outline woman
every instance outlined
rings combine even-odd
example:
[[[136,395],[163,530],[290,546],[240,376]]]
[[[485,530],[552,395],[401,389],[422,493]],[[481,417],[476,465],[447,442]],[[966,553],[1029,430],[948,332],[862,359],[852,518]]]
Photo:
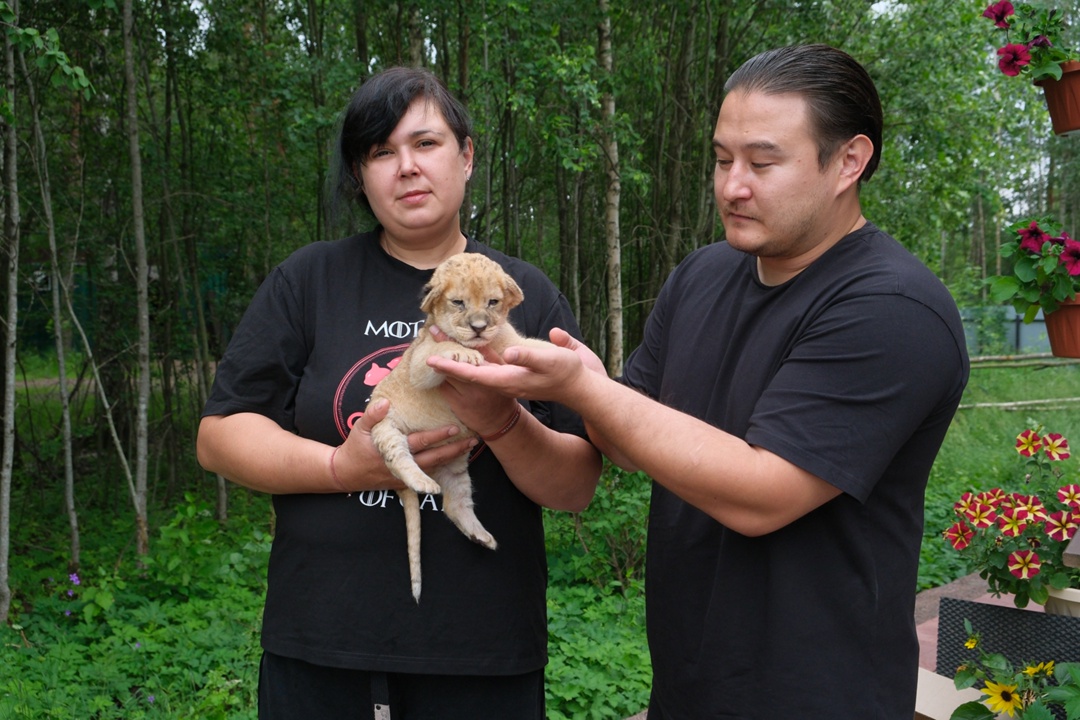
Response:
[[[526,299],[510,316],[522,334],[544,337],[553,326],[577,328],[565,299],[536,268],[495,251],[462,234],[458,217],[474,158],[468,114],[430,72],[396,67],[371,78],[357,91],[343,117],[338,144],[338,192],[369,208],[379,224],[373,232],[302,248],[275,269],[259,289],[222,360],[199,430],[198,453],[202,466],[244,486],[272,494],[278,522],[269,566],[260,673],[260,718],[320,718],[380,718],[544,718],[543,667],[546,661],[545,560],[540,506],[578,511],[591,500],[600,470],[600,456],[585,438],[580,419],[562,407],[534,402],[511,431],[498,435],[517,401],[473,386],[444,383],[444,393],[462,421],[483,436],[499,435],[486,443],[454,439],[450,428],[410,435],[410,448],[426,470],[468,451],[478,517],[500,544],[495,552],[467,541],[441,513],[438,496],[422,498],[424,596],[419,605],[411,598],[402,509],[393,489],[403,487],[389,472],[370,441],[370,428],[387,413],[385,404],[362,414],[374,387],[420,328],[419,293],[436,265],[454,253],[480,252],[496,260],[520,284]]]

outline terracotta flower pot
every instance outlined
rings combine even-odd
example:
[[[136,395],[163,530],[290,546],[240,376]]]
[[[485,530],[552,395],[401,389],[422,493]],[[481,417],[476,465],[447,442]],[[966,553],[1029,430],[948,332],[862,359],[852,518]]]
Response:
[[[1080,358],[1080,302],[1075,300],[1062,303],[1058,309],[1045,317],[1045,324],[1053,355],[1060,357]]]
[[[1043,88],[1052,122],[1053,132],[1058,135],[1069,135],[1080,131],[1080,62],[1070,61],[1062,65],[1062,76],[1060,80],[1046,79],[1034,83]]]

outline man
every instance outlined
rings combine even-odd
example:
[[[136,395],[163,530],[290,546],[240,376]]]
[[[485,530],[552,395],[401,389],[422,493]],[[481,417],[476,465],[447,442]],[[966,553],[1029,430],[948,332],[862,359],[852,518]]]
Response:
[[[924,265],[861,215],[859,185],[870,178],[881,155],[882,111],[872,80],[854,59],[838,50],[816,44],[768,51],[750,60],[730,77],[715,129],[715,193],[727,240],[693,252],[670,276],[618,383],[607,378],[597,357],[563,333],[552,332],[555,349],[510,348],[501,364],[472,367],[437,359],[430,364],[457,382],[479,382],[513,395],[556,400],[580,412],[596,445],[621,467],[642,469],[654,479],[646,568],[648,630],[654,674],[649,720],[716,718],[794,719],[855,718],[910,719],[914,710],[918,649],[913,614],[926,478],[966,385],[968,366],[961,321],[950,294]]]

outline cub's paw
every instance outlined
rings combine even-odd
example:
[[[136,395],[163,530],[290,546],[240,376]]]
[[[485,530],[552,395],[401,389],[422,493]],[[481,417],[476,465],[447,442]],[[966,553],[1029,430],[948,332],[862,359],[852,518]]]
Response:
[[[493,550],[497,549],[497,543],[494,537],[485,529],[481,527],[472,532],[466,533],[470,540],[481,545]]]
[[[481,365],[484,361],[483,355],[478,351],[462,346],[457,347],[439,352],[440,356],[453,361],[466,363],[474,365]]]
[[[440,494],[442,490],[441,486],[434,481],[428,478],[415,477],[403,478],[402,479],[408,487],[419,495],[432,494]]]

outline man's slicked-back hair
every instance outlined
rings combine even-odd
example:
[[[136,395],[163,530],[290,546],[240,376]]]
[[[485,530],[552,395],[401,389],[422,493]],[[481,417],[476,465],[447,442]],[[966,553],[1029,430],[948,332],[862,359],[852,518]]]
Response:
[[[859,134],[865,135],[873,143],[873,153],[859,179],[860,183],[870,179],[881,159],[883,114],[879,96],[873,81],[863,66],[845,52],[821,43],[784,47],[764,52],[750,59],[730,76],[724,86],[725,95],[735,91],[771,94],[797,94],[806,100],[812,130],[817,142],[819,163],[823,169],[843,144]]]
[[[438,109],[455,136],[460,149],[464,149],[468,138],[472,136],[472,124],[468,112],[435,75],[426,69],[407,67],[393,67],[372,76],[354,93],[339,121],[339,131],[333,153],[332,181],[337,199],[360,204],[367,211],[370,207],[360,185],[359,169],[366,163],[367,156],[372,147],[385,142],[416,99],[422,98]]]

